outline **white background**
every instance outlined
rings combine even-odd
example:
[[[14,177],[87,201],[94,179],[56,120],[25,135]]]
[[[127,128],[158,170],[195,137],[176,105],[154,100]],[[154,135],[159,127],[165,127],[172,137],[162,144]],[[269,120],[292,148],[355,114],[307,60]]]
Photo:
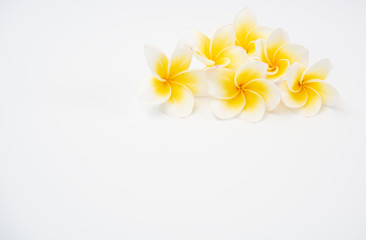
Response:
[[[308,239],[357,240],[366,239],[366,120],[365,71],[366,61],[365,4],[364,0],[252,1],[227,0],[223,1],[174,0],[134,1],[130,0],[70,1],[10,1],[0,1],[0,240],[6,240],[143,239],[156,240],[204,239],[217,240],[261,239],[280,240]],[[184,120],[162,115],[158,107],[143,106],[138,102],[137,87],[142,79],[150,75],[143,53],[144,43],[153,44],[170,55],[179,39],[189,38],[189,28],[195,28],[206,33],[214,26],[231,23],[236,13],[243,7],[249,7],[256,12],[259,23],[274,28],[281,27],[287,31],[292,42],[301,44],[309,48],[311,64],[325,56],[332,60],[334,68],[327,81],[337,88],[341,95],[341,101],[335,109],[325,108],[314,118],[304,118],[280,106],[255,125],[237,119],[221,121],[212,116],[208,108],[209,98],[197,99],[193,114]]]

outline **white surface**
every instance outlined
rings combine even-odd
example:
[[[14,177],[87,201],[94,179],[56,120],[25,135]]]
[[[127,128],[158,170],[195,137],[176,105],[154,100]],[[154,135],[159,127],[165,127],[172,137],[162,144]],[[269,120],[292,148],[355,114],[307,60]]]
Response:
[[[364,26],[366,3],[362,0],[338,1],[269,1],[162,1],[12,1],[0,1],[0,240],[103,239],[155,239],[159,240],[184,239],[218,239],[222,240],[253,239],[289,240],[310,239],[347,239],[357,240],[366,239],[366,180],[365,77],[366,35]],[[257,124],[251,124],[237,119],[222,121],[215,119],[209,111],[207,99],[198,99],[193,115],[185,119],[177,119],[161,114],[159,109],[143,106],[137,100],[137,86],[141,79],[150,75],[143,53],[143,44],[152,43],[170,55],[178,40],[189,37],[190,26],[205,32],[217,25],[231,23],[236,13],[245,6],[252,8],[256,13],[260,23],[273,28],[282,27],[287,31],[292,41],[306,46],[310,50],[311,64],[325,56],[332,60],[334,68],[328,80],[341,93],[341,102],[336,109],[325,108],[314,118],[303,118],[281,106]]]

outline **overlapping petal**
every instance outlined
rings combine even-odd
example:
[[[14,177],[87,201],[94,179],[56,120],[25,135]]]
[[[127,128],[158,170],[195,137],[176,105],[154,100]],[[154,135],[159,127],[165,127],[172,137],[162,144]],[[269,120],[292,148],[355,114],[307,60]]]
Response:
[[[246,85],[245,89],[254,92],[258,94],[263,98],[266,108],[267,112],[272,110],[280,103],[281,97],[279,90],[277,86],[271,82],[265,79],[258,79],[250,82]]]
[[[160,80],[165,79],[168,77],[168,66],[169,62],[168,59],[164,53],[158,49],[150,45],[145,45],[145,46],[144,50],[146,59],[150,69],[155,77]]]
[[[279,60],[273,68],[272,66],[273,70],[269,70],[266,75],[266,79],[270,80],[271,81],[275,82],[281,79],[282,76],[284,76],[290,64],[288,60],[286,59],[281,59],[280,62]]]
[[[244,92],[245,100],[245,105],[242,111],[239,115],[239,118],[246,120],[244,121],[252,122],[256,122],[262,119],[264,115],[265,111],[265,103],[262,97],[258,94],[254,92],[249,90],[245,90]]]
[[[257,26],[252,29],[251,29],[246,38],[244,47],[243,47],[247,52],[248,55],[252,55],[255,54],[255,41],[257,41],[259,39],[267,39],[271,31],[271,29],[267,27],[263,26]]]
[[[235,76],[235,71],[228,69],[220,67],[216,67],[216,68],[209,69],[207,72],[208,88],[209,94],[217,98],[224,99],[230,99],[237,95],[239,91],[239,90],[235,84],[234,80]]]
[[[252,61],[245,63],[237,72],[235,76],[235,82],[238,87],[243,87],[248,83],[253,80],[257,79],[262,78],[265,76],[267,68],[267,64],[261,62],[255,61]]]
[[[227,48],[224,50],[217,56],[216,61],[216,65],[223,65],[227,68],[234,70],[238,70],[248,59],[248,57],[245,51],[242,47],[237,46],[234,46]],[[227,61],[227,64],[223,64],[226,63]]]
[[[180,73],[184,71],[188,70],[189,66],[190,66],[193,54],[193,50],[190,46],[189,47],[185,41],[180,41],[177,46],[172,55],[171,59],[169,63],[169,78],[171,78]]]
[[[289,89],[286,81],[282,81],[279,85],[280,91],[281,89],[282,100],[286,106],[290,107],[291,108],[298,108],[305,105],[307,101],[308,97],[308,94],[305,88],[300,88],[302,89],[298,92],[294,92]]]
[[[235,34],[234,29],[232,25],[227,25],[220,27],[215,33],[212,39],[210,49],[211,47],[211,60],[215,60],[219,53],[227,48],[235,45]]]
[[[308,68],[308,69],[304,74],[302,81],[305,82],[308,80],[316,79],[325,80],[329,74],[332,68],[332,64],[331,64],[330,60],[326,59],[322,59]]]
[[[215,62],[209,59],[205,56],[198,52],[195,52],[194,54],[197,59],[207,67],[210,67],[215,66]]]
[[[268,37],[266,43],[266,50],[268,59],[273,65],[274,61],[275,53],[282,47],[288,44],[289,43],[289,39],[287,34],[284,30],[280,29],[274,29]]]
[[[249,32],[255,27],[256,27],[257,23],[256,17],[254,12],[248,8],[244,8],[238,13],[234,19],[234,25],[237,45],[241,46],[242,47],[246,50],[247,43],[246,39]]]
[[[304,72],[306,67],[303,65],[298,63],[294,63],[288,68],[286,76],[287,85],[291,91],[296,92],[300,91],[302,87],[301,84],[302,76]]]
[[[338,102],[339,98],[339,94],[338,92],[334,87],[327,83],[322,80],[314,79],[306,82],[306,86],[314,90],[318,93],[322,100],[322,103],[329,106],[333,106]]]
[[[296,63],[300,63],[304,65],[308,64],[309,55],[308,50],[304,47],[300,45],[296,44],[288,44],[278,49],[278,50],[275,55],[275,60],[276,62],[282,59],[286,59],[288,60],[290,64]]]
[[[266,41],[262,39],[258,39],[260,40],[255,41],[255,47],[256,51],[255,56],[259,61],[269,64],[267,63],[271,63],[270,62],[267,55],[266,46]]]
[[[196,30],[192,30],[192,33],[195,45],[199,53],[199,55],[204,56],[208,59],[212,58],[211,57],[210,50],[211,40],[204,34]]]
[[[152,77],[145,81],[143,82],[141,88],[141,94],[140,98],[143,103],[148,104],[160,104],[167,101],[170,97],[171,93],[171,88],[169,84],[170,83],[164,82],[154,77]]]
[[[304,116],[306,116],[308,117],[316,115],[319,111],[321,107],[322,103],[322,102],[321,98],[317,92],[310,88],[307,88],[305,87],[308,96],[306,104],[298,108],[293,109],[298,113]]]
[[[169,100],[162,104],[161,103],[161,107],[162,111],[169,115],[177,117],[185,117],[191,114],[194,104],[194,97],[192,93],[188,88],[181,84],[177,83],[172,83],[170,84],[171,88],[171,94]]]
[[[245,105],[245,99],[242,92],[238,92],[236,96],[230,99],[216,99],[212,100],[210,106],[211,110],[215,116],[222,119],[226,119],[231,118],[236,116],[241,112]]]
[[[202,90],[205,79],[205,72],[201,70],[189,70],[182,72],[169,80],[172,83],[178,83],[183,85],[187,87],[194,95],[198,95]]]

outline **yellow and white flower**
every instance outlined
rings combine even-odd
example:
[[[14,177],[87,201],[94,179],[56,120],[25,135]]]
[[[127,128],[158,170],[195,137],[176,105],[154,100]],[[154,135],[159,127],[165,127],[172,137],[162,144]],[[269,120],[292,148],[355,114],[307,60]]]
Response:
[[[195,30],[193,32],[193,36],[196,48],[195,55],[199,61],[206,65],[206,67],[211,67],[219,65],[230,69],[237,70],[246,62],[248,58],[245,50],[238,46],[235,46],[235,33],[233,25],[226,25],[217,29],[211,41],[205,34]]]
[[[144,84],[141,95],[141,100],[146,103],[151,104],[161,104],[161,107],[164,112],[170,115],[178,117],[186,117],[192,112],[194,104],[194,97],[200,90],[200,88],[205,78],[205,73],[201,70],[188,70],[193,56],[193,49],[183,42],[180,42],[173,53],[170,62],[165,54],[158,49],[149,45],[145,45],[145,54],[149,67],[153,74],[153,76]]]
[[[297,112],[305,116],[312,116],[317,114],[323,104],[330,106],[335,105],[339,98],[339,95],[336,89],[324,81],[333,67],[328,59],[323,59],[306,69],[304,65],[296,63],[290,66],[286,75],[285,81],[282,81],[279,85],[282,95],[282,99],[283,103]]]
[[[249,56],[255,55],[255,41],[259,39],[267,39],[271,31],[271,29],[267,27],[263,26],[257,26],[257,20],[254,12],[247,8],[244,8],[237,14],[234,20],[234,24],[236,39],[236,45],[242,47],[246,51]]]
[[[277,81],[278,80],[285,75],[287,69],[291,64],[296,63],[300,63],[307,66],[308,60],[308,50],[302,46],[295,44],[290,43],[289,39],[285,31],[281,29],[274,29],[271,33],[266,40],[259,39],[255,43],[256,52],[256,56],[258,60],[268,64],[266,79],[273,81]]]
[[[280,101],[280,94],[277,86],[271,82],[265,79],[267,64],[256,61],[251,61],[246,63],[237,71],[235,71],[221,67],[210,68],[207,73],[208,83],[208,92],[217,99],[212,100],[210,107],[215,116],[219,118],[226,119],[238,116],[243,119],[252,122],[259,121],[263,116],[266,110],[271,111],[277,106]]]

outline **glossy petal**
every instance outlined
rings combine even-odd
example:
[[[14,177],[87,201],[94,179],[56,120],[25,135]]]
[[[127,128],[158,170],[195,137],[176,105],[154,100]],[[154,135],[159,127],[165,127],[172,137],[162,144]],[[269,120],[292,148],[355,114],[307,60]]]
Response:
[[[140,99],[143,103],[148,104],[160,104],[167,101],[170,97],[171,93],[171,88],[169,84],[169,83],[161,81],[154,77],[152,77],[146,81],[143,82],[141,88],[141,94]]]
[[[316,91],[320,96],[322,100],[322,103],[329,106],[333,106],[338,102],[339,98],[339,94],[337,90],[334,87],[327,83],[322,80],[313,79],[315,80],[310,80],[306,82],[305,86],[309,87]]]
[[[237,14],[234,20],[234,24],[236,39],[237,44],[242,47],[246,50],[247,43],[246,39],[248,34],[257,24],[255,13],[248,8],[244,8]]]
[[[267,68],[267,64],[260,62],[256,61],[252,61],[244,64],[237,72],[235,76],[235,82],[238,87],[243,87],[248,83],[253,80],[261,78],[264,78]]]
[[[285,45],[289,43],[289,39],[286,32],[284,30],[280,29],[274,29],[268,37],[266,44],[266,48],[267,56],[268,58],[271,63],[274,63],[274,58],[276,51]]]
[[[286,78],[287,84],[290,90],[294,92],[296,92],[300,91],[302,87],[301,84],[302,76],[304,72],[306,67],[304,65],[297,63],[293,63],[288,69],[286,74]]]
[[[252,122],[256,122],[262,119],[264,115],[265,111],[265,103],[262,97],[258,94],[252,91],[248,90],[247,89],[244,93],[245,97],[245,105],[242,111],[239,115],[239,118],[246,120],[244,121]]]
[[[237,95],[239,91],[239,90],[235,84],[234,80],[235,76],[235,72],[229,69],[228,69],[221,67],[216,67],[208,70],[207,71],[208,88],[209,94],[217,98],[224,99],[230,99]]]
[[[242,110],[243,109],[245,104],[245,100],[243,95],[240,91],[234,98],[230,99],[213,99],[211,102],[210,106],[211,110],[215,116],[222,119],[226,119],[234,117],[238,115]]]
[[[211,60],[215,60],[219,53],[227,48],[235,45],[235,34],[234,29],[232,25],[227,25],[219,28],[214,35],[211,42]]]
[[[306,88],[305,86],[308,96],[308,98],[306,104],[299,108],[294,109],[296,112],[304,116],[306,116],[308,117],[316,115],[319,111],[321,107],[322,103],[321,96],[320,98],[319,94],[310,88]]]
[[[267,80],[263,79],[258,79],[260,80],[254,80],[248,83],[245,88],[246,90],[250,90],[258,94],[262,97],[264,101],[266,106],[266,110],[269,111],[273,110],[280,102],[281,98],[280,92],[277,86],[271,82]]]
[[[192,33],[195,45],[200,54],[201,55],[205,56],[207,59],[211,59],[210,51],[210,47],[211,41],[206,35],[196,30],[192,30]]]
[[[175,76],[174,78],[170,79],[170,82],[174,83],[178,83],[183,85],[187,87],[194,95],[196,95],[200,92],[205,80],[205,72],[202,70],[187,70]]]
[[[307,92],[305,88],[303,88],[298,92],[293,92],[289,89],[286,81],[282,81],[279,85],[279,87],[281,91],[281,95],[283,103],[287,106],[291,108],[297,108],[302,106],[306,104],[308,97],[308,96]]]
[[[183,41],[180,41],[177,46],[172,55],[171,60],[169,63],[169,78],[171,78],[180,73],[184,71],[188,70],[189,66],[190,66],[193,54],[193,49],[189,46]]]
[[[216,65],[224,65],[219,63],[224,59],[228,59],[229,61],[226,65],[225,63],[225,67],[233,70],[237,70],[246,62],[248,58],[246,53],[244,49],[238,46],[232,46],[234,47],[230,47],[224,50],[217,56]]]
[[[267,39],[271,31],[271,29],[267,27],[261,26],[256,26],[249,32],[246,38],[245,48],[243,48],[247,51],[248,55],[252,55],[255,54],[255,41],[259,39]]]
[[[194,104],[194,97],[192,93],[188,88],[183,85],[176,83],[172,83],[170,84],[171,88],[171,95],[167,102],[161,104],[162,111],[169,115],[177,117],[185,117],[191,114]]]
[[[303,80],[301,81],[305,82],[308,80],[316,79],[325,80],[329,74],[332,68],[332,64],[331,64],[330,60],[326,59],[322,59],[308,68],[308,70],[304,73]]]
[[[296,44],[288,44],[282,47],[281,47],[275,55],[275,60],[276,62],[280,60],[281,59],[285,59],[289,60],[290,64],[290,65],[294,63],[300,63],[306,66],[308,64],[309,54],[307,49],[300,45]]]
[[[168,59],[164,53],[158,49],[154,47],[149,45],[145,45],[144,50],[146,59],[150,69],[156,78],[160,80],[165,79],[168,77]]]

